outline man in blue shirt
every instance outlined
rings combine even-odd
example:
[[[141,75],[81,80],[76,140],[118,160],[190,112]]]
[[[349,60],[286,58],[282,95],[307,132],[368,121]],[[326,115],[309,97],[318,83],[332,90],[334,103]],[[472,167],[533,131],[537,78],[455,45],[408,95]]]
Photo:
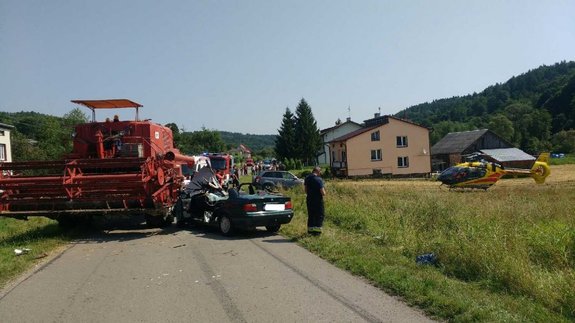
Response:
[[[315,235],[321,234],[324,217],[324,203],[323,198],[326,193],[323,181],[320,176],[321,174],[321,167],[315,166],[311,174],[306,177],[304,182],[306,195],[306,202],[308,214],[308,233]]]

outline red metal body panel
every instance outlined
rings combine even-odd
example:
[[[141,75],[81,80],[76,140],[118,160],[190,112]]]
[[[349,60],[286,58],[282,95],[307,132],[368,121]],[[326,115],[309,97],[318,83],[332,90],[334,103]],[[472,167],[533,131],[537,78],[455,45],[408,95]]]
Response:
[[[73,150],[61,160],[0,163],[0,216],[18,216],[41,215],[59,219],[63,214],[124,212],[136,210],[154,214],[164,215],[177,199],[177,194],[183,180],[181,165],[186,163],[191,167],[193,163],[193,157],[183,155],[174,147],[172,131],[168,128],[151,121],[117,121],[93,122],[76,125],[74,135]],[[114,104],[123,105],[133,103],[137,108],[142,106],[129,100],[93,100],[76,102],[92,108],[111,108]]]

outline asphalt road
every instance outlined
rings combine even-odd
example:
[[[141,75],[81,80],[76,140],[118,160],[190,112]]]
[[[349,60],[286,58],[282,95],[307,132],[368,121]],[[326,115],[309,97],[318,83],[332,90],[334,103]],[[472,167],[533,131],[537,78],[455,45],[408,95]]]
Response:
[[[95,234],[88,239],[77,241],[37,270],[26,275],[0,292],[0,322],[363,322],[419,322],[430,321],[424,315],[358,278],[338,269],[281,236],[258,231],[226,239],[210,229],[166,230],[137,228],[117,230]]]

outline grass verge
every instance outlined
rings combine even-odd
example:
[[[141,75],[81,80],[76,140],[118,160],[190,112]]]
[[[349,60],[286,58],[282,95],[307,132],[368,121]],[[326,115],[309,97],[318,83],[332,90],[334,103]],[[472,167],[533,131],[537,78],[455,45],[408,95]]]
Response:
[[[575,320],[575,207],[575,184],[570,180],[543,185],[532,185],[532,179],[502,180],[488,191],[471,191],[463,192],[440,190],[436,182],[424,181],[327,181],[326,215],[325,230],[321,237],[313,237],[306,234],[306,214],[303,190],[290,191],[296,210],[296,216],[291,224],[282,228],[282,233],[323,258],[346,270],[366,278],[389,293],[401,296],[408,303],[419,307],[434,317],[456,322],[483,321],[534,322],[567,322]],[[417,255],[433,253],[438,257],[435,265],[418,265],[415,261]],[[552,174],[558,178],[566,178],[557,173]]]
[[[65,234],[58,226],[57,222],[46,218],[38,217],[34,217],[27,221],[17,220],[9,218],[0,218],[0,288],[4,286],[7,282],[28,269],[45,257],[49,255],[53,250],[69,242],[71,238],[69,234]],[[26,248],[31,250],[30,251],[17,256],[13,250]]]

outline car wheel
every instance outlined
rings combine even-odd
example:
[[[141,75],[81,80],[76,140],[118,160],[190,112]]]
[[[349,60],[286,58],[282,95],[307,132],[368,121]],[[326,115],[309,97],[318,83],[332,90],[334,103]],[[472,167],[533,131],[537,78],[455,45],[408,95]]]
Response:
[[[278,232],[281,226],[281,224],[275,224],[273,225],[269,225],[265,226],[267,231],[270,232],[274,233]]]
[[[221,216],[219,220],[219,227],[220,231],[223,235],[228,236],[232,234],[233,232],[233,226],[231,221],[229,217],[224,215],[225,216]]]
[[[183,216],[184,208],[183,202],[180,197],[173,207],[172,214],[174,215],[176,219],[176,223],[177,227],[181,228],[185,226],[186,222]]]

